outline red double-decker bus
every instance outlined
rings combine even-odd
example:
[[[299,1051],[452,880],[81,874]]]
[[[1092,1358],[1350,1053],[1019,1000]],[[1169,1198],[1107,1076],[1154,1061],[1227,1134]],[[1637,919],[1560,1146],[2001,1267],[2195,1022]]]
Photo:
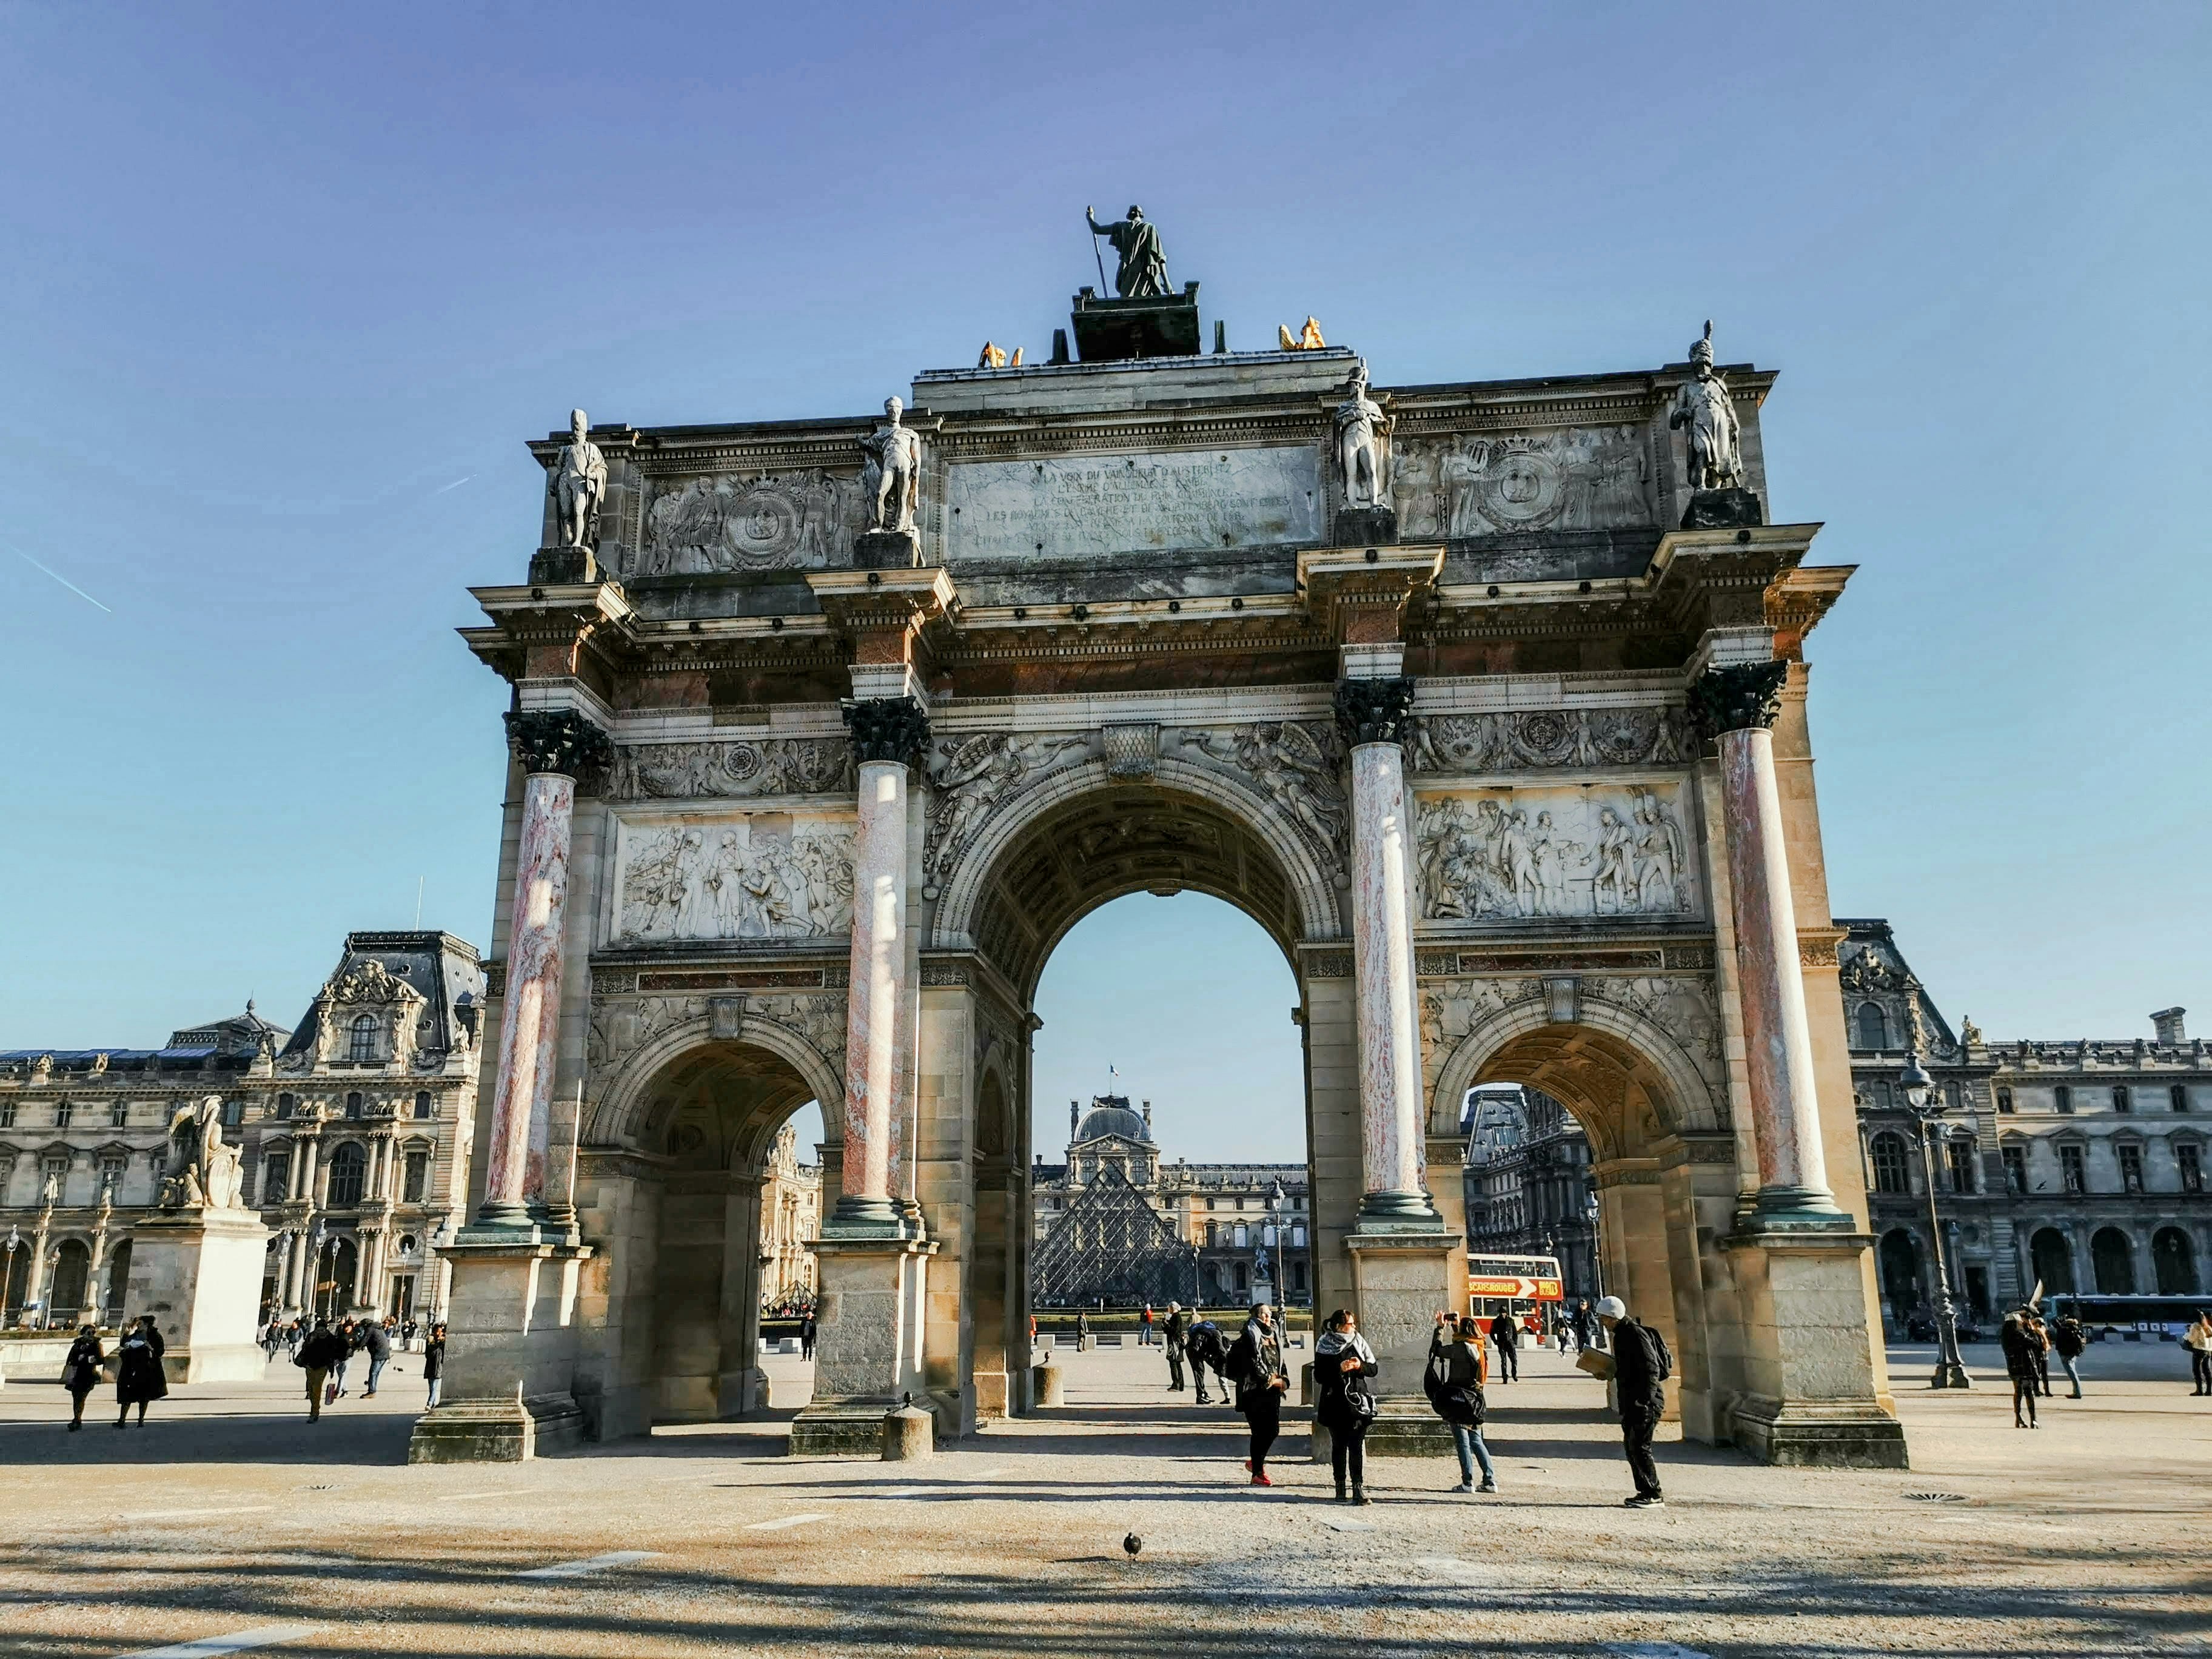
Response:
[[[1468,1252],[1468,1311],[1481,1322],[1486,1333],[1491,1320],[1504,1316],[1516,1319],[1527,1330],[1549,1329],[1542,1311],[1544,1304],[1558,1304],[1564,1299],[1559,1259],[1551,1255],[1482,1255]]]

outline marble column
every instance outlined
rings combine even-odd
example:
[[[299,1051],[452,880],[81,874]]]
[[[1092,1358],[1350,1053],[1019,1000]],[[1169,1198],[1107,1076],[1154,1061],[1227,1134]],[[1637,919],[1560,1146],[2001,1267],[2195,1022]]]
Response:
[[[858,757],[858,814],[854,848],[854,903],[850,947],[842,1189],[823,1232],[846,1237],[891,1236],[901,1229],[900,1210],[890,1188],[895,1111],[902,1093],[900,1039],[909,979],[907,947],[908,769],[929,740],[927,712],[915,698],[903,697],[859,700],[844,710]]]
[[[1717,744],[1749,1091],[1759,1167],[1755,1224],[1765,1227],[1850,1227],[1827,1185],[1808,1017],[1803,988],[1794,900],[1771,732],[1789,665],[1778,660],[1711,669],[1692,685],[1693,706]]]
[[[1401,738],[1410,720],[1413,682],[1407,678],[1340,681],[1336,697],[1337,719],[1352,753],[1352,903],[1364,1182],[1359,1224],[1363,1230],[1411,1224],[1434,1230],[1441,1221],[1424,1185],[1422,1085],[1412,902],[1413,836]]]
[[[550,1122],[563,967],[562,933],[576,774],[605,755],[609,743],[599,728],[571,710],[510,712],[506,717],[509,745],[526,773],[507,946],[497,1079],[489,1127],[485,1192],[474,1227],[516,1231],[532,1226],[532,1198],[542,1187],[542,1158],[533,1152],[533,1122]]]

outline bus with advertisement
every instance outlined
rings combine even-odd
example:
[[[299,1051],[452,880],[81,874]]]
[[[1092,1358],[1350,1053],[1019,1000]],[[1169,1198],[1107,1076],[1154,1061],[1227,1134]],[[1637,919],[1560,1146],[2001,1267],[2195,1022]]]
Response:
[[[1468,1310],[1486,1333],[1493,1318],[1512,1317],[1528,1333],[1549,1332],[1556,1323],[1556,1305],[1563,1300],[1562,1277],[1556,1255],[1480,1254],[1471,1250],[1468,1254]]]

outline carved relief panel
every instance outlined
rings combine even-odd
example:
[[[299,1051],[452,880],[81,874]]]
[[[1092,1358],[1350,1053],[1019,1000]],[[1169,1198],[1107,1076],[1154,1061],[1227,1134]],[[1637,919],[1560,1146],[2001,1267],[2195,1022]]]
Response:
[[[1472,537],[1522,531],[1645,527],[1659,522],[1649,434],[1641,425],[1615,425],[1534,433],[1461,434],[1401,439],[1394,458],[1393,495],[1403,534],[1411,537]]]
[[[1702,918],[1705,908],[1685,786],[1677,780],[1633,784],[1470,788],[1419,793],[1418,866],[1422,918],[1434,927],[1539,917],[1672,919]]]
[[[780,474],[726,474],[655,480],[645,510],[643,541],[633,574],[643,577],[719,574],[757,569],[813,568],[850,563],[853,538],[861,521],[860,481],[817,469]]]
[[[852,744],[841,738],[678,742],[617,746],[610,767],[606,793],[612,799],[776,796],[847,793],[855,787]]]
[[[622,945],[672,941],[764,941],[803,939],[849,933],[852,911],[854,824],[849,812],[767,811],[720,816],[696,814],[618,817],[610,936]]]

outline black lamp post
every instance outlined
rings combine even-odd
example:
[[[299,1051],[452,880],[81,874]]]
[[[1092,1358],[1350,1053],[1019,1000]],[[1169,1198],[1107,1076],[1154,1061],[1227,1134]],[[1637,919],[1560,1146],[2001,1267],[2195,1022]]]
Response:
[[[1938,1123],[1944,1110],[1944,1101],[1913,1051],[1908,1050],[1907,1061],[1899,1079],[1900,1090],[1919,1130],[1936,1284],[1934,1299],[1938,1331],[1939,1357],[1929,1382],[1932,1389],[1966,1389],[1972,1386],[1959,1351],[1954,1304],[1936,1200],[1937,1161],[1935,1146]]]

